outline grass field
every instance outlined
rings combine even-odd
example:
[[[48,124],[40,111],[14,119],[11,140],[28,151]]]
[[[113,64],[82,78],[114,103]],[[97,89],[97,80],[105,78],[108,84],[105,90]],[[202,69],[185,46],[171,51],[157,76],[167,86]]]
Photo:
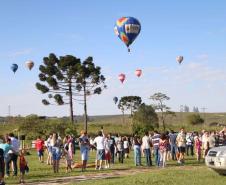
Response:
[[[197,163],[195,159],[187,156],[186,165],[184,166],[177,166],[176,161],[169,161],[167,167],[163,169],[155,167],[151,167],[149,171],[145,173],[141,173],[131,176],[129,174],[124,176],[118,176],[113,178],[100,180],[95,180],[83,182],[79,182],[81,185],[85,184],[100,185],[105,184],[109,185],[114,184],[139,184],[146,185],[153,184],[162,185],[167,184],[176,185],[197,185],[221,185],[225,184],[226,180],[226,176],[220,176],[214,172],[205,167],[204,163]],[[64,177],[84,175],[91,175],[101,173],[109,174],[113,172],[117,172],[124,171],[128,169],[135,169],[140,170],[146,167],[135,167],[133,161],[133,152],[130,153],[130,158],[125,160],[125,163],[123,164],[116,163],[112,168],[107,170],[97,171],[93,168],[88,169],[86,173],[82,173],[80,169],[74,169],[72,173],[65,173],[64,160],[61,160],[61,166],[60,173],[56,174],[52,172],[51,166],[49,166],[44,163],[39,163],[35,151],[31,151],[31,155],[27,156],[27,159],[29,164],[30,172],[26,176],[26,182],[33,184],[40,182],[45,182],[45,180],[47,185],[49,179],[59,178],[63,179]],[[7,184],[18,184],[18,178],[10,177],[6,179]],[[94,162],[95,152],[91,152],[90,158],[89,162]],[[76,162],[80,160],[79,150],[74,157]],[[77,184],[78,182],[73,182],[73,180],[68,183],[71,184]],[[142,163],[144,164],[144,158],[142,158]]]

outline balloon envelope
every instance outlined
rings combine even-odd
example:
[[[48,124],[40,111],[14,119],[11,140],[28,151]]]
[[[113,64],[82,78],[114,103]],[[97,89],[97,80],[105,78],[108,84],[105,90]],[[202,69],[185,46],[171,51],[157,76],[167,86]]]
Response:
[[[177,55],[176,60],[179,64],[181,64],[183,60],[183,56],[178,56]]]
[[[122,83],[123,83],[126,77],[125,74],[119,74],[118,78],[121,82]]]
[[[116,97],[114,97],[113,100],[115,104],[118,102],[118,98]]]
[[[128,47],[128,51],[129,51],[129,47],[133,42],[139,34],[141,30],[141,25],[139,21],[136,18],[132,17],[123,17],[119,19],[116,22],[114,29],[115,33],[124,44]]]
[[[135,75],[139,77],[141,76],[142,72],[142,70],[141,69],[137,69],[135,72]]]
[[[28,69],[31,70],[34,66],[34,62],[30,60],[25,63]]]
[[[18,65],[16,64],[12,64],[11,69],[14,73],[18,70]]]

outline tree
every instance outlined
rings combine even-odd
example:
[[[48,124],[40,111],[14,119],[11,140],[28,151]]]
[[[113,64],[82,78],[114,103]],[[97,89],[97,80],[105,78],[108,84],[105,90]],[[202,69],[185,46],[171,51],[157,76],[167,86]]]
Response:
[[[130,112],[131,118],[135,110],[136,111],[138,109],[142,102],[142,101],[141,97],[137,96],[125,96],[121,98],[119,102],[118,107],[121,111],[122,109],[123,115],[125,110],[130,110]]]
[[[184,112],[189,112],[189,108],[186,104],[184,107]]]
[[[159,127],[158,118],[158,117],[157,113],[156,113],[154,108],[150,105],[148,105],[142,104],[142,106],[141,104],[136,112],[134,112],[133,119],[133,126],[132,124],[133,132],[136,133],[143,133],[145,131],[154,130],[154,129]]]
[[[170,99],[167,95],[160,92],[156,93],[151,96],[150,95],[150,99],[154,101],[155,102],[157,102],[157,104],[152,105],[154,109],[161,112],[161,115],[160,116],[164,131],[165,131],[166,127],[165,124],[165,120],[168,115],[174,115],[176,114],[172,111],[170,111],[170,107],[169,107],[164,104],[164,101],[170,100]]]
[[[85,61],[82,62],[78,69],[78,73],[76,81],[77,85],[76,86],[77,91],[83,96],[84,110],[84,128],[87,132],[87,124],[88,120],[87,109],[87,96],[90,96],[96,94],[101,94],[102,90],[107,87],[105,84],[105,78],[101,73],[101,68],[93,63],[93,59],[92,57],[88,57]]]
[[[199,111],[198,107],[193,106],[195,107],[193,107],[193,112],[198,113],[199,113]]]
[[[199,114],[190,114],[192,115],[188,115],[187,118],[187,122],[192,125],[203,124],[204,122],[204,118],[203,120]]]
[[[69,104],[70,106],[70,119],[72,123],[74,121],[73,108],[73,99],[74,94],[73,93],[76,89],[76,78],[78,70],[78,68],[80,65],[80,59],[70,55],[68,55],[57,58],[55,54],[51,53],[48,57],[44,57],[43,60],[43,65],[40,65],[39,70],[40,71],[39,78],[42,83],[37,82],[36,84],[36,88],[44,94],[48,94],[49,101],[50,100],[55,100],[56,104],[58,105],[62,105]],[[49,105],[50,103],[47,99],[43,99],[42,102],[45,105]]]

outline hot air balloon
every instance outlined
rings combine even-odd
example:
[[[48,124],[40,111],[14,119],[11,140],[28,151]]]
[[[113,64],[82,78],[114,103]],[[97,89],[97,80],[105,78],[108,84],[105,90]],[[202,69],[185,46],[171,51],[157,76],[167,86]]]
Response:
[[[116,97],[114,97],[113,100],[115,104],[118,102],[118,98]]]
[[[115,33],[124,43],[127,47],[128,48],[128,52],[130,52],[129,46],[130,46],[139,34],[141,29],[141,25],[139,21],[135,18],[131,17],[123,17],[119,19],[116,22],[114,29]]]
[[[118,78],[121,82],[122,83],[123,83],[126,77],[125,74],[119,74]]]
[[[18,70],[18,65],[16,64],[12,64],[11,69],[14,73]]]
[[[142,73],[142,70],[141,69],[137,69],[135,72],[135,75],[138,77],[140,77]]]
[[[178,56],[177,55],[176,60],[179,64],[181,64],[183,60],[183,56]]]
[[[30,60],[25,63],[25,64],[30,71],[34,66],[34,62]]]

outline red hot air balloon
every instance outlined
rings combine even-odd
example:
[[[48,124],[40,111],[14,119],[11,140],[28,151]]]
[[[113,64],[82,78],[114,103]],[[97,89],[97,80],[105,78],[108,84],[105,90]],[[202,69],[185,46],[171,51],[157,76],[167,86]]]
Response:
[[[135,72],[135,75],[138,77],[140,77],[142,73],[142,70],[141,69],[137,69]]]
[[[121,74],[123,73],[119,74],[118,78],[121,82],[122,83],[123,83],[126,77],[125,74]]]

